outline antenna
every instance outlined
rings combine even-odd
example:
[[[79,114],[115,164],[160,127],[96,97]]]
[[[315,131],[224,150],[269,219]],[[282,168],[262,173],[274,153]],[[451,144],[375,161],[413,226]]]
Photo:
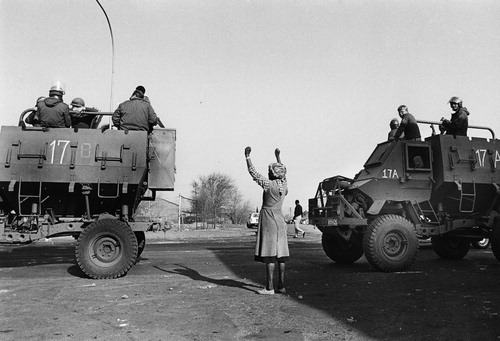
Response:
[[[112,60],[111,81],[110,102],[110,112],[113,112],[113,103],[114,83],[114,39],[111,25],[107,14],[105,10],[98,0],[96,0],[96,1],[105,15],[108,25],[111,37],[112,53]],[[110,123],[110,128],[111,126],[111,121]]]

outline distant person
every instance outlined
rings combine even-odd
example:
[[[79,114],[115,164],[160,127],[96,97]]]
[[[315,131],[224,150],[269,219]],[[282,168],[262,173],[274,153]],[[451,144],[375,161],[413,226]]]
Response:
[[[294,218],[293,216],[295,234],[293,238],[298,238],[300,232],[300,234],[302,234],[303,239],[305,236],[305,231],[304,231],[300,228],[300,224],[302,217],[303,212],[302,207],[299,203],[299,199],[295,201]]]
[[[121,103],[112,115],[112,119],[113,125],[117,127],[120,130],[129,130],[152,131],[153,126],[157,124],[157,116],[149,101],[149,99],[145,101],[145,88],[142,86],[137,86],[129,100]]]
[[[394,140],[394,137],[399,127],[399,123],[398,119],[395,118],[390,121],[390,131],[388,134],[388,141],[390,141]],[[400,137],[401,138],[403,138],[404,134],[403,132]]]
[[[83,129],[87,129],[92,128],[92,121],[98,116],[90,114],[86,114],[83,112],[98,112],[98,110],[94,108],[89,108],[85,106],[85,102],[82,98],[76,97],[78,98],[74,98],[70,104],[71,110],[72,111],[70,114],[73,128]]]
[[[277,289],[278,293],[287,293],[284,286],[285,266],[285,262],[289,257],[289,251],[287,237],[287,226],[282,211],[283,200],[288,192],[286,177],[286,167],[281,163],[279,155],[280,153],[279,149],[275,149],[275,155],[278,162],[269,164],[268,173],[268,178],[264,177],[256,171],[250,159],[251,147],[245,147],[245,154],[248,171],[256,183],[263,188],[263,201],[259,216],[254,261],[266,263],[266,275],[267,279],[266,288],[258,291],[259,294],[270,295],[275,293],[273,279],[276,262],[278,263],[279,277]]]
[[[30,115],[29,114],[25,121],[29,124],[36,127],[39,126],[40,126],[40,122],[38,112],[38,108],[39,102],[40,102],[46,99],[46,97],[42,96],[37,98],[35,106],[31,109],[32,111]]]
[[[49,91],[49,97],[37,103],[37,110],[40,126],[54,128],[71,128],[71,118],[69,114],[69,106],[63,102],[63,96],[65,93],[65,87],[63,83],[59,81],[55,81],[52,85]]]
[[[457,136],[467,136],[468,124],[468,117],[470,114],[468,110],[462,105],[462,101],[459,97],[453,96],[449,101],[450,106],[453,112],[450,120],[441,117],[441,125],[439,126],[441,133]]]
[[[416,141],[420,141],[421,137],[417,121],[416,120],[413,115],[409,113],[406,105],[402,105],[398,107],[398,113],[401,118],[401,123],[394,136],[394,139],[398,140],[398,139],[402,138],[406,140]]]

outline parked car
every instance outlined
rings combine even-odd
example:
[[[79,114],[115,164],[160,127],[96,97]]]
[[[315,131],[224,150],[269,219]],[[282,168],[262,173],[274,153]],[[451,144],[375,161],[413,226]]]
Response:
[[[251,213],[247,221],[247,228],[257,228],[259,220],[259,213]]]

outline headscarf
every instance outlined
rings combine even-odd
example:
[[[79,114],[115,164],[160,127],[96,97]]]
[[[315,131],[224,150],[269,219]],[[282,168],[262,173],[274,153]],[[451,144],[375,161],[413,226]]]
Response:
[[[271,163],[269,166],[269,171],[277,181],[277,183],[280,195],[283,194],[284,190],[284,183],[286,183],[286,166],[280,163]]]
[[[277,179],[284,179],[286,175],[286,168],[283,164],[279,163],[271,163],[269,166],[269,172]]]

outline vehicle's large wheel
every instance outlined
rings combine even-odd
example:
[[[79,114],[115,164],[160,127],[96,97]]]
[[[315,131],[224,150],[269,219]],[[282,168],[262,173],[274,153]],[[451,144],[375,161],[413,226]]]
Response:
[[[132,267],[136,260],[138,251],[137,239],[132,230],[126,223],[113,219],[103,219],[94,222],[84,229],[78,239],[76,246],[76,256],[78,264],[85,274],[92,278],[101,279],[117,278],[124,275]]]
[[[138,231],[133,233],[135,234],[137,241],[138,246],[137,259],[141,255],[145,247],[146,242],[145,233],[144,231]]]
[[[433,236],[431,239],[432,246],[436,254],[442,258],[455,260],[464,258],[467,254],[470,248],[470,243],[468,239],[449,236],[443,235],[438,236]]]
[[[335,262],[341,264],[349,264],[353,263],[359,259],[363,254],[362,242],[361,242],[360,238],[353,234],[351,238],[348,242],[340,236],[332,235],[324,233],[322,235],[322,243],[323,249],[327,256]]]
[[[371,265],[380,271],[389,272],[394,272],[407,270],[413,263],[417,257],[419,244],[415,229],[410,221],[398,215],[384,215],[377,218],[369,224],[363,238],[363,247],[365,256]]]
[[[480,240],[475,240],[471,241],[471,244],[474,248],[479,249],[487,249],[490,245],[490,239],[488,238],[484,238]]]

